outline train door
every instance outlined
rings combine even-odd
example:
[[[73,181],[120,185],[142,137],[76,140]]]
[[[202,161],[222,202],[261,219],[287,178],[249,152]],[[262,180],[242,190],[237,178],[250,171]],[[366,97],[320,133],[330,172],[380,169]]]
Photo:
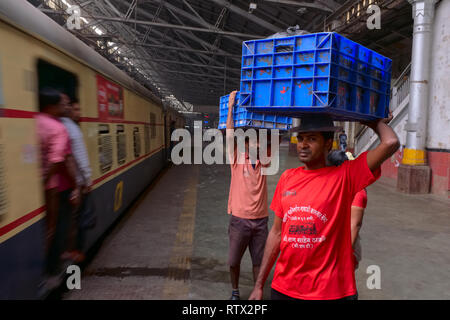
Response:
[[[75,74],[47,62],[43,60],[39,59],[37,64],[38,78],[38,86],[39,90],[48,87],[58,90],[68,95],[71,101],[78,99],[78,80]]]

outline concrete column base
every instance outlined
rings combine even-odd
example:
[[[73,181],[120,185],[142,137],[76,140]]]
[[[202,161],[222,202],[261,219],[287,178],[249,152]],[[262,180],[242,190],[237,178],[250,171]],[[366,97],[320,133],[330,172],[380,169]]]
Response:
[[[417,166],[400,164],[398,170],[397,189],[398,191],[410,194],[426,194],[430,192],[431,178],[431,170],[429,166],[425,165]]]

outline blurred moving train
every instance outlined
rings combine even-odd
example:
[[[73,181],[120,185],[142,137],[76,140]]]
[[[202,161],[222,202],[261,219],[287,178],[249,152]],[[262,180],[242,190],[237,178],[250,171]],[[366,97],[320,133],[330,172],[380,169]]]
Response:
[[[184,127],[183,116],[175,111],[165,111],[161,101],[151,92],[133,80],[92,49],[24,0],[1,0],[0,5],[0,299],[38,299],[38,286],[43,272],[44,258],[45,207],[41,177],[39,148],[36,137],[34,116],[38,111],[38,90],[45,86],[56,86],[65,90],[71,97],[79,100],[81,108],[81,127],[88,150],[93,174],[92,197],[95,203],[97,219],[96,227],[88,231],[85,249],[89,249],[150,183],[167,163],[170,139],[169,135],[170,123],[175,120],[177,128]]]

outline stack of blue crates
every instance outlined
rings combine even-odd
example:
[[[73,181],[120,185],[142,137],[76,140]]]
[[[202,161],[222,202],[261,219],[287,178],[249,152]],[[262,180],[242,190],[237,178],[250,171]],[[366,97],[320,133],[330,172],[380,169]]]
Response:
[[[245,41],[243,45],[240,95],[241,105],[249,111],[296,117],[301,117],[303,113],[317,112],[331,114],[335,120],[350,121],[373,120],[387,117],[389,108],[391,72],[391,60],[336,33],[317,33],[290,37]]]
[[[263,114],[249,111],[240,106],[241,98],[240,92],[237,92],[235,100],[236,102],[233,109],[234,128],[246,128],[250,127],[255,128],[262,128],[271,129],[288,130],[292,124],[292,120],[290,117],[277,115]],[[218,129],[225,129],[228,113],[228,107],[229,95],[220,97],[219,122]]]

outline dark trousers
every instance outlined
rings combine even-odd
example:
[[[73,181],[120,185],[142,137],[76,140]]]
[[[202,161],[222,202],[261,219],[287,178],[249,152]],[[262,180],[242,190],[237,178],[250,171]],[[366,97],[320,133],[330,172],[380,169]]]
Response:
[[[85,226],[83,226],[84,221],[82,220],[84,212],[88,209],[88,205],[87,196],[83,194],[82,201],[76,215],[75,214],[76,224],[77,229],[76,236],[75,249],[80,250],[78,251],[83,251],[85,239],[86,231],[87,231]]]
[[[53,274],[57,273],[60,259],[60,256],[67,246],[67,234],[71,219],[72,207],[70,203],[70,196],[72,189],[57,193],[58,200],[57,209],[50,216],[46,218],[49,222],[47,224],[47,233],[51,233],[51,237],[49,240],[46,261],[46,267],[45,269],[48,274]]]
[[[284,294],[280,293],[281,292],[274,290],[272,287],[271,292],[271,300],[275,300],[298,301],[303,301],[305,300],[293,298]],[[345,297],[340,299],[335,299],[338,300],[358,300],[358,293],[357,293],[354,295]]]

